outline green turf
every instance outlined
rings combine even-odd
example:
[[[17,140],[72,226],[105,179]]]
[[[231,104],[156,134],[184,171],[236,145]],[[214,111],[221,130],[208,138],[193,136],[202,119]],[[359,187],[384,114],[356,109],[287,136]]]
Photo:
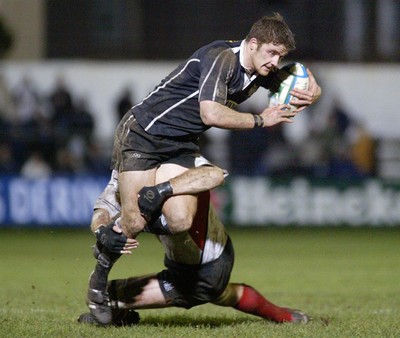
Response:
[[[87,309],[84,301],[89,274],[95,262],[91,255],[92,234],[87,230],[0,230],[0,337],[225,337],[400,337],[400,228],[392,229],[317,229],[281,229],[230,230],[236,253],[236,262],[232,278],[233,282],[244,282],[254,286],[272,302],[284,306],[299,308],[311,315],[313,319],[308,325],[274,324],[234,310],[206,304],[190,310],[179,309],[145,310],[140,312],[142,320],[138,326],[129,328],[99,328],[77,324],[76,317]],[[123,257],[112,270],[111,278],[116,278],[159,271],[162,267],[162,253],[160,245],[149,235],[142,235],[139,239],[142,246],[131,256]]]

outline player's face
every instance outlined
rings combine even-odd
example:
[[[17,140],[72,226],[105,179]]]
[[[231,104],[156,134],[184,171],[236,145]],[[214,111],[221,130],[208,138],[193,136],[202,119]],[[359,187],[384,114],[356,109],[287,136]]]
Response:
[[[286,48],[282,45],[276,45],[272,43],[264,43],[260,45],[258,43],[256,48],[253,52],[252,57],[252,61],[254,69],[258,74],[265,76],[270,72],[275,70],[279,63],[282,59],[287,53]]]

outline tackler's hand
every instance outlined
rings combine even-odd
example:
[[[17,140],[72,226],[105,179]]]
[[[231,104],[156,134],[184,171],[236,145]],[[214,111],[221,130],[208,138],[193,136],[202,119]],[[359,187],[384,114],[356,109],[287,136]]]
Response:
[[[95,235],[97,240],[108,250],[113,253],[124,254],[129,254],[131,249],[136,248],[138,244],[136,240],[127,238],[122,232],[116,231],[114,227],[116,227],[114,223],[106,226],[102,225],[95,231]]]

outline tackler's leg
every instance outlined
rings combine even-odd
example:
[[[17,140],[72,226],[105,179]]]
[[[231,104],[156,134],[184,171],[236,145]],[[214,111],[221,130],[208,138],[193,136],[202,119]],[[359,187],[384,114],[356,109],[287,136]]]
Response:
[[[109,304],[109,299],[107,291],[106,292],[107,286],[108,275],[113,265],[121,255],[120,253],[113,253],[108,251],[98,239],[93,247],[93,254],[96,261],[95,267],[89,278],[89,283],[86,301],[91,313],[99,325],[109,325],[111,322],[111,310]],[[105,224],[109,224],[112,222],[109,211],[99,208],[94,211],[92,218],[91,228],[95,235],[99,228]],[[111,186],[110,182],[106,189],[100,197],[106,199],[114,205],[118,207],[119,203],[115,200],[116,187]]]
[[[123,253],[130,253],[130,249],[135,248],[136,242],[134,239],[139,232],[142,231],[145,224],[145,220],[140,214],[137,203],[137,193],[143,185],[142,181],[146,184],[150,184],[154,182],[155,169],[147,171],[124,172],[118,174],[118,186],[121,208],[121,217],[105,226],[101,222],[105,221],[107,217],[103,215],[94,215],[92,221],[91,227],[96,236],[97,240],[94,250],[95,257],[97,261],[96,266],[89,280],[89,288],[87,298],[88,305],[91,313],[101,325],[110,325],[112,320],[111,309],[109,303],[109,298],[106,290],[109,273],[115,263]],[[107,201],[110,202],[110,197],[107,195]]]
[[[95,268],[89,279],[89,286],[87,296],[87,304],[91,313],[100,325],[110,325],[112,320],[112,315],[109,298],[107,290],[108,275],[112,267],[121,255],[122,254],[111,253],[98,242],[97,241],[94,247],[94,255],[97,261]]]

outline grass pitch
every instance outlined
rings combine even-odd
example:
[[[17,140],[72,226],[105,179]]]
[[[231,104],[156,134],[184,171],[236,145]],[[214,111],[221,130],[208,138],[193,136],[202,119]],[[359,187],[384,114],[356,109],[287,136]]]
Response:
[[[141,323],[135,327],[111,328],[101,328],[78,324],[76,320],[79,314],[86,311],[85,299],[88,277],[95,264],[90,247],[95,240],[89,230],[62,230],[58,229],[24,230],[0,229],[0,337],[183,337],[348,337],[400,337],[399,317],[400,313],[400,228],[386,229],[361,228],[357,229],[338,228],[332,229],[271,228],[267,229],[229,230],[235,247],[236,261],[231,281],[251,284],[275,304],[301,309],[314,318],[308,325],[276,324],[227,308],[205,305],[188,310],[174,308],[159,310],[141,310]],[[124,256],[116,263],[110,277],[117,278],[156,272],[163,268],[162,262],[163,254],[160,244],[150,235],[139,236],[140,246],[131,256]]]

